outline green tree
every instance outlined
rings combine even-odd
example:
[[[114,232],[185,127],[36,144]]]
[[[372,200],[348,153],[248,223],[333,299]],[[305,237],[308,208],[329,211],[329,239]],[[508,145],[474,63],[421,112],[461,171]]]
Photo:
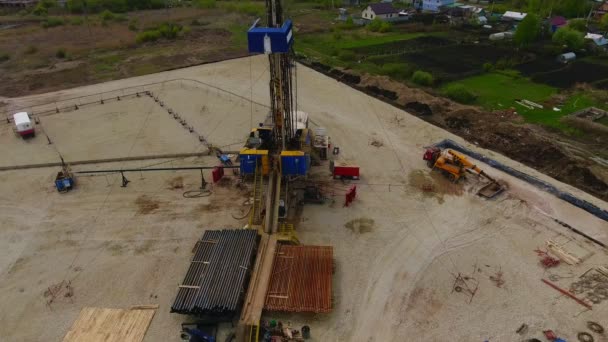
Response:
[[[383,33],[384,33],[388,32],[392,30],[392,24],[388,22],[382,22],[378,31],[378,32]]]
[[[527,5],[527,12],[530,13],[540,13],[541,9],[541,0],[528,0]]]
[[[372,32],[378,32],[381,28],[383,23],[380,19],[376,18],[373,20],[366,26],[367,30],[371,31]]]
[[[533,42],[538,38],[540,31],[540,22],[539,18],[535,14],[529,13],[521,22],[518,26],[514,36],[514,39],[517,44],[521,46],[526,46]]]
[[[600,25],[603,30],[608,30],[608,13],[603,15],[600,21]]]
[[[554,43],[561,45],[566,45],[570,49],[579,49],[583,47],[585,43],[584,40],[584,35],[583,33],[568,27],[564,27],[557,30],[554,35],[552,39]]]
[[[587,32],[587,27],[586,20],[584,19],[576,18],[578,19],[573,19],[569,20],[567,26],[572,29],[575,30],[582,32]]]
[[[582,17],[586,16],[591,8],[591,2],[583,0],[556,0],[554,4],[554,11],[556,14],[560,14],[566,17]]]

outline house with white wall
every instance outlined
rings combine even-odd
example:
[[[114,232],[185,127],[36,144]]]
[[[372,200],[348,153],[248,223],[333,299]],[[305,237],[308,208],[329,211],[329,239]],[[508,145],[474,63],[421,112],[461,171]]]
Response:
[[[368,20],[373,20],[377,18],[381,20],[390,20],[398,17],[398,11],[393,7],[391,3],[375,3],[367,6],[362,12],[362,18]]]

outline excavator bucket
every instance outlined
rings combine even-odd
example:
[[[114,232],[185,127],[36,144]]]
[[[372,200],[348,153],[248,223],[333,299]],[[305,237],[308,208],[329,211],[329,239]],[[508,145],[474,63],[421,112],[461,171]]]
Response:
[[[497,182],[492,182],[482,187],[477,193],[480,196],[489,199],[493,198],[505,190],[505,188]]]

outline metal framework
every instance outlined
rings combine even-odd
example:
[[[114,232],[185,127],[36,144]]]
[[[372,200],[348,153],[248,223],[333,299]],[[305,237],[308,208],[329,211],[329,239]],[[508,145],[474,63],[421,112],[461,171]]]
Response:
[[[295,124],[293,118],[292,114],[295,109],[295,104],[293,96],[293,73],[292,69],[293,49],[290,48],[289,52],[285,53],[273,53],[269,54],[270,85],[271,110],[274,126],[275,147],[280,151],[285,149],[287,144],[293,140],[294,134],[293,128]],[[267,14],[267,22],[269,27],[277,28],[283,26],[283,14],[281,2],[276,0],[266,0]]]

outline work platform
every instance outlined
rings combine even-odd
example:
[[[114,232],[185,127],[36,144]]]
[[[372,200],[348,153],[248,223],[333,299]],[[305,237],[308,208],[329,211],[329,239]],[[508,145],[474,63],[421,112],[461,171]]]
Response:
[[[256,340],[259,333],[259,326],[272,272],[275,253],[277,248],[277,239],[276,235],[270,235],[263,232],[260,242],[257,255],[250,282],[237,329],[237,342],[242,341]]]

